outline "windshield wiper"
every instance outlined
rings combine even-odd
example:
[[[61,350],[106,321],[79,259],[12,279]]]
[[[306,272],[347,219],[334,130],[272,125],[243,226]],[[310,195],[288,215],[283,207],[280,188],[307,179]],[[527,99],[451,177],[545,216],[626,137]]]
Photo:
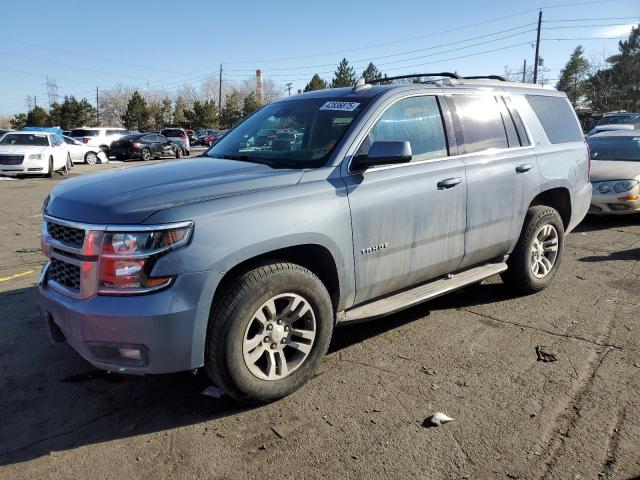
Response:
[[[208,155],[209,158],[215,158],[232,160],[263,164],[270,166],[274,168],[292,168],[291,165],[283,161],[262,157],[256,157],[245,155],[229,155],[225,154],[223,155]]]

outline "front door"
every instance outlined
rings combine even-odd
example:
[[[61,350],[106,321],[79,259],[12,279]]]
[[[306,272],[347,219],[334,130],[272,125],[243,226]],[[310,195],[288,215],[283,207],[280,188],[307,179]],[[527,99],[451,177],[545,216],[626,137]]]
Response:
[[[421,95],[401,99],[392,104],[382,113],[359,148],[358,153],[366,153],[374,141],[409,141],[412,149],[411,163],[371,168],[361,173],[350,173],[345,176],[352,218],[356,284],[356,303],[363,302],[455,270],[461,262],[464,252],[464,240],[467,194],[464,162],[458,158],[450,158],[439,101],[435,95]]]

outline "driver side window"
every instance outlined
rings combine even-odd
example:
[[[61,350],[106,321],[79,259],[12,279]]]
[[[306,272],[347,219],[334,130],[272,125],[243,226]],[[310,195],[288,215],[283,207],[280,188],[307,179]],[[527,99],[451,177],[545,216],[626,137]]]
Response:
[[[366,154],[373,143],[377,141],[407,141],[411,144],[413,162],[444,157],[448,155],[442,118],[436,96],[417,96],[399,100],[387,109],[377,121],[358,150],[358,154]]]

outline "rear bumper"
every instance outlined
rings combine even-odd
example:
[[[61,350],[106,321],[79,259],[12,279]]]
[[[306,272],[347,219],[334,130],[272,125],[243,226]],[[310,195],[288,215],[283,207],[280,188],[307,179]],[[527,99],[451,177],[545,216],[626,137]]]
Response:
[[[153,294],[138,296],[97,296],[84,300],[76,300],[63,295],[41,284],[39,288],[39,307],[52,336],[56,341],[65,341],[92,365],[102,369],[134,374],[165,373],[194,369],[203,365],[206,330],[212,294],[210,272],[201,272],[178,276],[172,286],[165,290]],[[122,356],[121,349],[140,351],[140,359],[134,359]]]
[[[566,230],[567,233],[573,230],[584,218],[588,213],[592,198],[592,187],[590,183],[586,183],[581,188],[577,189],[573,192],[571,197],[572,201],[572,213],[570,222]]]

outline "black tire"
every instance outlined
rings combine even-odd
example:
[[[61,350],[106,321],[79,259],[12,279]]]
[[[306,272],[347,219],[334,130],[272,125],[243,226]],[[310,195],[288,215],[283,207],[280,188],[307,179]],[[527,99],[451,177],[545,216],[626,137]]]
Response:
[[[549,286],[553,281],[561,263],[564,246],[564,227],[562,219],[556,210],[552,207],[540,205],[529,208],[526,215],[521,235],[515,248],[507,262],[509,268],[501,274],[502,279],[505,284],[524,294],[530,294],[538,292]],[[534,273],[531,265],[533,248],[537,233],[546,225],[550,225],[557,231],[557,254],[549,271],[542,278],[538,278]]]
[[[310,379],[328,348],[331,340],[334,321],[333,310],[329,294],[320,279],[307,269],[295,264],[275,262],[267,262],[230,281],[213,305],[209,322],[205,350],[205,370],[213,382],[229,395],[239,401],[252,404],[272,401],[290,394],[299,388]],[[244,360],[242,350],[245,331],[254,314],[268,299],[283,293],[291,293],[303,296],[313,310],[316,318],[316,337],[308,355],[298,368],[283,378],[272,380],[263,380],[251,373]]]
[[[47,178],[52,178],[54,173],[53,168],[54,168],[53,157],[50,157],[48,167],[48,171],[46,175]]]
[[[105,154],[107,158],[109,158],[110,148],[108,146],[104,145],[103,145],[99,147]]]
[[[98,156],[94,153],[96,152],[87,152],[85,155],[84,160],[86,164],[90,165],[94,165],[98,163]]]
[[[184,155],[182,155],[182,150],[181,148],[177,148],[175,152],[175,158],[179,159],[180,158]]]
[[[141,160],[146,161],[150,160],[151,158],[151,151],[147,148],[146,147],[142,149],[140,155]]]

